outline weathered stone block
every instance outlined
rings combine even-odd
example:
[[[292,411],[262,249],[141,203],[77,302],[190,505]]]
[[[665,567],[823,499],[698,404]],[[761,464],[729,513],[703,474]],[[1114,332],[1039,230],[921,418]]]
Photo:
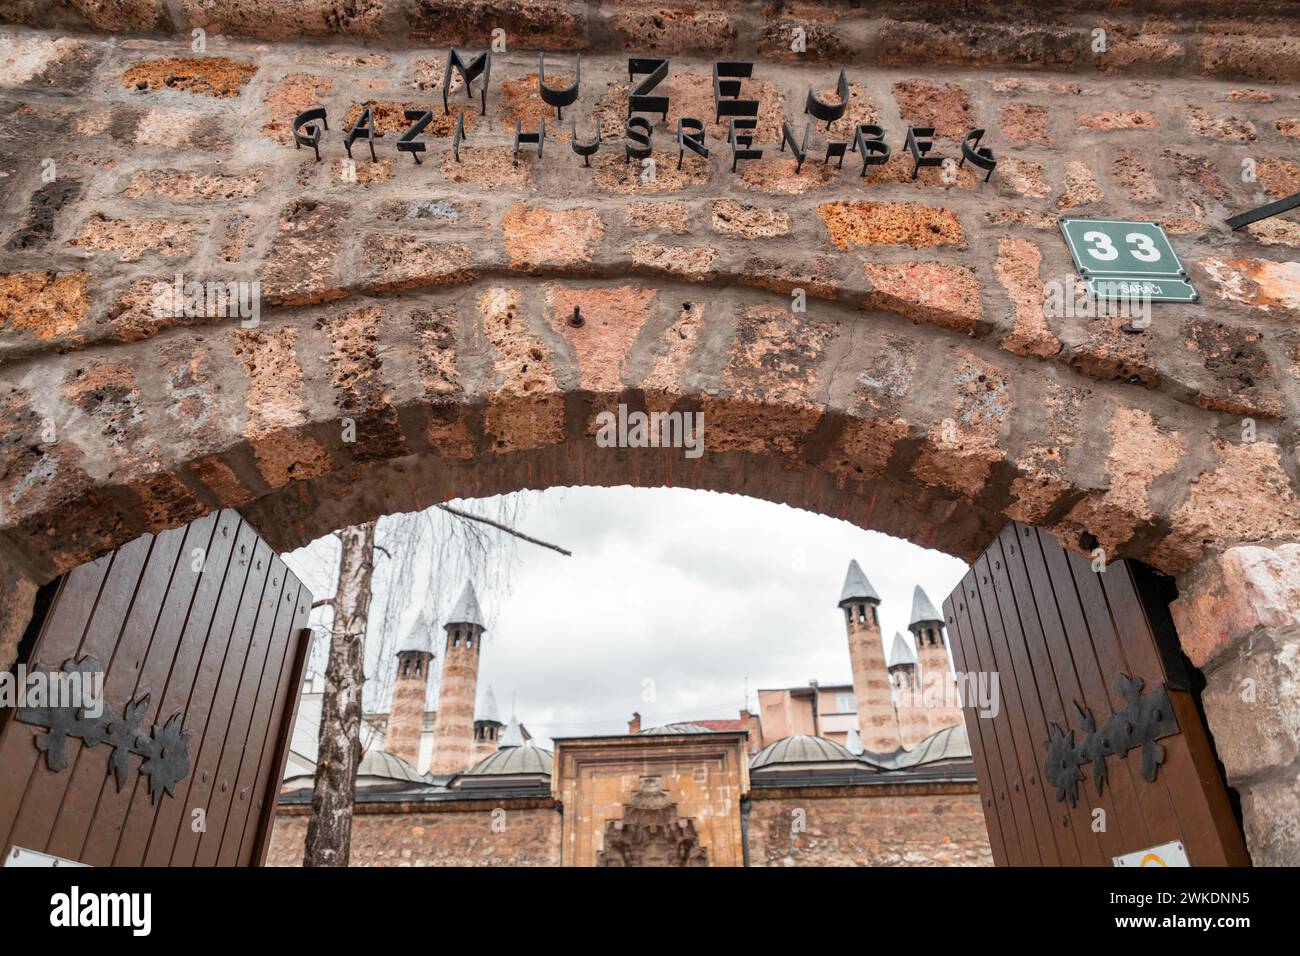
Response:
[[[1196,667],[1204,667],[1237,642],[1263,628],[1278,629],[1300,626],[1300,544],[1288,544],[1275,547],[1244,545],[1230,548],[1222,554],[1203,560],[1180,584],[1180,596],[1170,607],[1183,649]]]

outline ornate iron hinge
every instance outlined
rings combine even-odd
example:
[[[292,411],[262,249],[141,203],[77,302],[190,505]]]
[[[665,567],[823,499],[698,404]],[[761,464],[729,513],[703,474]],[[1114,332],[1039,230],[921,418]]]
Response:
[[[45,732],[35,736],[35,745],[45,756],[48,769],[57,772],[67,767],[66,741],[70,737],[78,738],[89,748],[105,742],[114,748],[110,763],[119,793],[125,785],[131,753],[144,757],[139,772],[149,778],[150,798],[154,803],[162,792],[175,796],[175,785],[189,773],[188,733],[182,730],[182,715],[179,711],[161,725],[154,724],[146,733],[138,726],[148,709],[151,695],[146,693],[127,702],[124,713],[116,714],[105,700],[96,716],[88,715],[85,707],[62,704],[18,708],[17,721],[45,728]],[[103,672],[101,662],[87,655],[78,661],[67,659],[62,668],[64,673],[94,674]]]
[[[1094,785],[1100,795],[1108,778],[1105,757],[1114,755],[1123,759],[1132,749],[1140,747],[1142,755],[1141,774],[1147,781],[1154,782],[1158,768],[1164,761],[1165,749],[1156,741],[1180,732],[1166,688],[1162,685],[1144,694],[1142,678],[1119,674],[1114,684],[1127,701],[1126,709],[1111,715],[1099,729],[1091,713],[1075,703],[1075,716],[1083,733],[1083,740],[1075,746],[1073,730],[1065,731],[1054,723],[1049,726],[1044,773],[1045,778],[1055,786],[1057,800],[1068,800],[1072,807],[1077,803],[1077,784],[1083,777],[1082,765],[1091,762]]]

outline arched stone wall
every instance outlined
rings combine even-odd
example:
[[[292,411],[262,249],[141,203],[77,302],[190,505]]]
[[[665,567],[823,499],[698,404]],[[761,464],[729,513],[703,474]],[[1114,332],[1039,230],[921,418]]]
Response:
[[[783,119],[801,129],[805,93],[835,87],[826,40],[809,62],[768,53],[745,88],[760,101],[758,142],[767,152],[733,174],[721,124],[714,123],[709,60],[668,36],[655,41],[670,55],[670,118],[701,116],[713,155],[677,163],[670,132],[657,126],[654,181],[620,154],[628,83],[618,30],[584,21],[579,43],[549,42],[549,31],[517,31],[555,52],[554,83],[584,47],[582,97],[547,141],[544,157],[510,155],[516,117],[529,129],[553,113],[536,95],[536,56],[510,52],[495,59],[486,118],[468,106],[460,163],[439,100],[443,50],[252,42],[211,36],[204,56],[191,55],[188,36],[106,40],[23,30],[7,34],[0,151],[6,231],[0,272],[0,576],[11,582],[0,647],[13,648],[38,583],[138,536],[227,505],[240,508],[276,546],[288,549],[342,524],[460,496],[566,484],[669,484],[748,494],[822,512],[972,558],[1009,517],[1050,529],[1070,545],[1140,558],[1211,594],[1242,545],[1273,557],[1250,564],[1286,581],[1287,542],[1300,540],[1295,428],[1300,379],[1295,222],[1280,218],[1232,234],[1224,216],[1299,188],[1300,88],[1269,51],[1296,41],[1289,21],[1235,32],[1176,17],[1172,28],[1092,62],[1011,39],[990,64],[1027,49],[1058,74],[972,69],[946,40],[922,63],[919,44],[850,54],[850,112],[830,132],[846,136],[853,122],[879,122],[898,155],[907,122],[937,126],[937,151],[956,157],[959,135],[978,124],[1002,159],[990,183],[929,168],[914,183],[901,154],[864,182],[852,153],[841,170],[812,154],[801,170],[778,147]],[[1203,299],[1193,306],[1157,307],[1151,328],[1133,335],[1112,319],[1043,312],[1044,286],[1073,274],[1055,219],[1066,211],[1104,218],[1157,218],[1167,225]],[[597,413],[618,407],[703,414],[705,450],[600,448],[594,440]],[[154,284],[182,281],[261,283],[261,321],[153,315]],[[377,109],[379,162],[345,163],[340,130],[365,101]],[[287,121],[318,102],[330,111],[322,163],[291,146]],[[403,108],[433,109],[423,165],[394,150]],[[723,52],[762,50],[750,4],[702,11],[739,25]],[[606,141],[589,169],[568,148],[569,118],[584,136],[597,121]],[[1273,763],[1242,771],[1252,780],[1294,763],[1296,740],[1272,733]],[[1242,636],[1291,626],[1277,616],[1243,626]],[[1239,647],[1207,640],[1209,670]],[[810,24],[838,22],[839,8],[813,6]],[[1087,24],[1062,26],[1071,50]]]

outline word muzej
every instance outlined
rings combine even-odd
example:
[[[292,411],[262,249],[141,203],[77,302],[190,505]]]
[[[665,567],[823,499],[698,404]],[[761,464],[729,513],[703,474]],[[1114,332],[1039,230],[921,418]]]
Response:
[[[744,81],[753,78],[754,64],[748,61],[714,61],[712,73],[716,124],[726,119],[733,174],[739,161],[762,159],[764,148],[753,145],[758,124],[759,100],[742,96]],[[655,92],[668,75],[668,59],[635,56],[628,61],[630,88],[627,104],[625,160],[650,161],[653,151],[653,123],[644,114],[660,114],[666,124],[671,98]],[[858,153],[864,178],[870,168],[886,164],[892,155],[881,126],[863,123],[855,125],[851,140],[826,140],[823,165],[835,160],[841,169],[846,152]],[[442,85],[443,113],[450,114],[449,92],[454,73],[460,75],[468,98],[473,99],[473,83],[479,82],[479,110],[485,116],[492,61],[491,49],[466,61],[453,47],[448,52]],[[952,159],[933,153],[933,126],[908,126],[904,146],[913,160],[912,179],[916,179],[922,167],[951,166]],[[804,113],[830,126],[845,115],[849,104],[849,84],[844,70],[839,71],[834,101],[826,102],[809,88]],[[296,148],[311,147],[319,163],[322,128],[328,129],[326,110],[319,106],[296,115],[292,130]],[[711,155],[702,119],[682,116],[675,127],[679,169],[687,150],[704,159]],[[561,122],[563,108],[577,101],[581,80],[581,56],[576,57],[575,80],[568,88],[549,87],[545,79],[545,53],[539,53],[538,82],[541,99],[555,109]],[[403,115],[411,124],[395,143],[398,151],[410,153],[417,166],[428,145],[419,138],[434,118],[430,110],[409,109]],[[998,162],[992,149],[979,144],[986,130],[976,127],[962,138],[960,167],[968,161],[991,176]],[[355,141],[364,140],[373,161],[377,161],[374,142],[377,134],[374,110],[366,105],[356,123],[344,132],[344,146],[350,159]],[[783,122],[781,152],[789,145],[799,173],[807,156],[811,120],[798,137],[789,121]],[[513,152],[516,157],[524,146],[535,147],[537,156],[542,158],[546,136],[544,118],[536,130],[525,130],[516,118]],[[570,147],[587,165],[602,145],[599,122],[591,140],[580,140],[574,119]],[[463,111],[459,111],[451,143],[456,161],[460,163],[460,145],[466,138]]]

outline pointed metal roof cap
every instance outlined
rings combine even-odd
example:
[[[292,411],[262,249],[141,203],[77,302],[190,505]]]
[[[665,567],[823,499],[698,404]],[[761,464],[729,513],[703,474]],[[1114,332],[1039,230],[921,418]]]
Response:
[[[913,604],[909,627],[925,622],[935,622],[942,623],[943,619],[941,614],[935,608],[921,587],[917,585],[914,590]]]
[[[888,668],[910,665],[915,666],[918,661],[914,650],[910,641],[903,637],[900,632],[896,631],[894,637],[888,661]]]
[[[483,617],[472,582],[468,580],[449,617],[445,626],[469,624],[485,629]]]
[[[433,631],[434,623],[427,607],[421,611],[417,619],[408,632],[398,648],[397,653],[416,652],[434,654]]]
[[[489,721],[500,724],[499,713],[494,693],[491,685],[487,685],[485,694],[475,717],[475,721]]]
[[[512,715],[505,729],[500,736],[498,744],[499,749],[503,749],[513,747],[522,747],[525,743],[520,725],[516,717]]]
[[[853,559],[849,564],[839,602],[839,606],[843,607],[846,603],[857,600],[870,600],[879,603],[879,596],[869,582],[857,561]]]
[[[851,728],[847,731],[844,747],[855,755],[860,755],[865,751],[862,742],[859,732],[856,728]]]

